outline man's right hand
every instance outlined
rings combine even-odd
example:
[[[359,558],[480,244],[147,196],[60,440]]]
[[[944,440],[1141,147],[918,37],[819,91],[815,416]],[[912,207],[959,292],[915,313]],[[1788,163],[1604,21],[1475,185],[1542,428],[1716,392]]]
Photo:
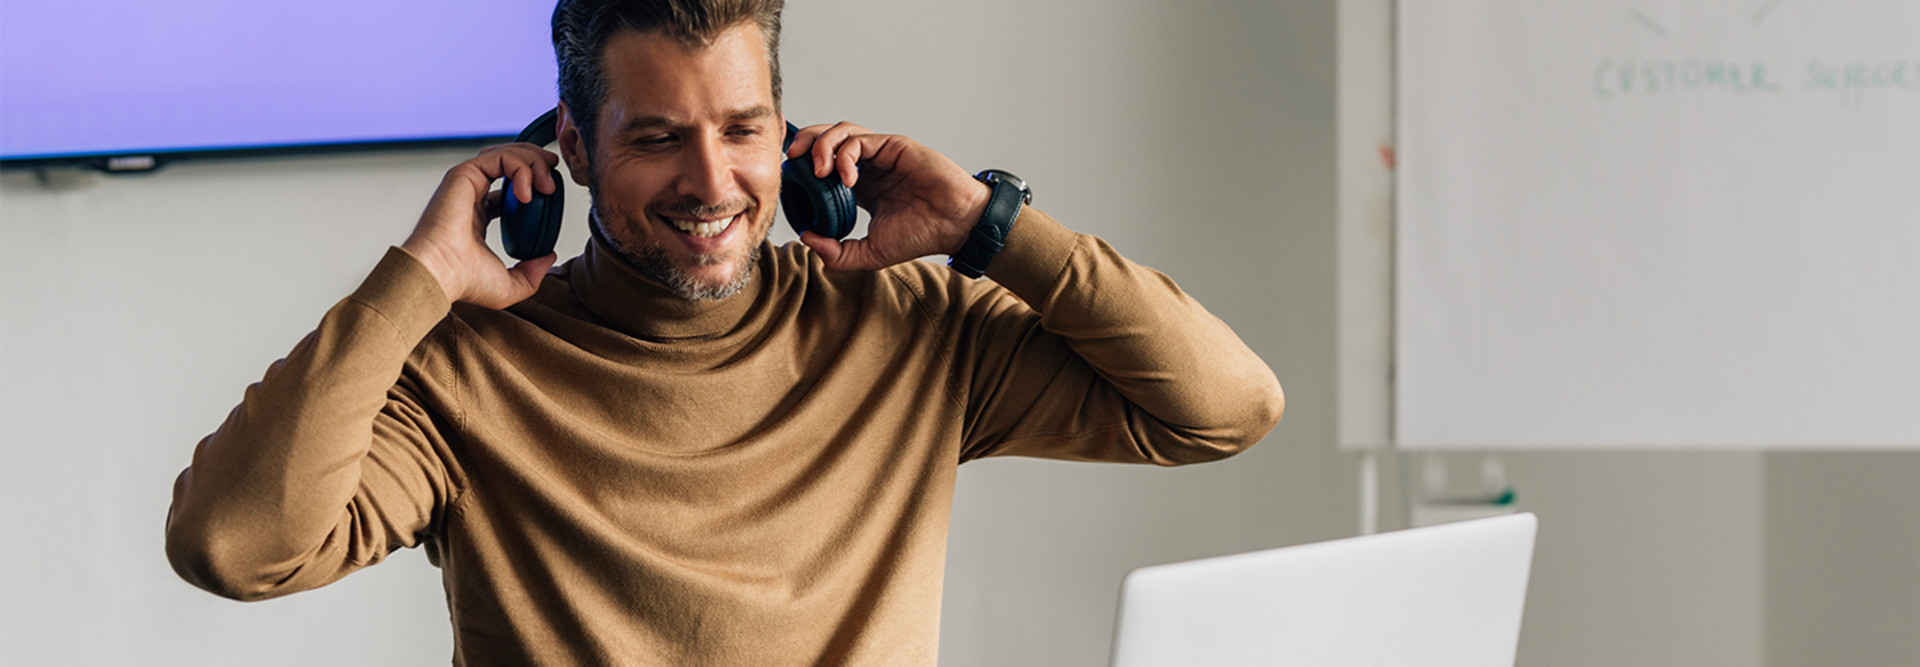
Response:
[[[486,147],[475,157],[450,168],[403,247],[424,265],[437,278],[449,301],[464,301],[490,308],[504,308],[531,296],[557,257],[553,254],[524,261],[510,268],[485,244],[487,223],[501,215],[503,196],[514,196],[524,203],[537,191],[548,195],[561,185],[553,181],[550,170],[558,164],[560,156],[525,142]],[[493,180],[511,178],[514,192],[490,192]]]

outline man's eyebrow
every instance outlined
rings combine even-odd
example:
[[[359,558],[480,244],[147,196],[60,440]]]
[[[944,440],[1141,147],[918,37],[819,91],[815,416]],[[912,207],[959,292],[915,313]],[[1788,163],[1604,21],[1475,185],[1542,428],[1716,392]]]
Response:
[[[682,127],[686,124],[676,119],[660,116],[640,116],[631,119],[624,124],[616,131],[615,136],[628,135],[659,129],[666,129]]]
[[[681,129],[691,125],[683,120],[664,116],[638,116],[621,125],[615,136],[632,134],[661,129]],[[728,123],[737,123],[762,119],[774,115],[772,107],[765,105],[758,105],[729,112],[724,119]]]
[[[734,111],[727,116],[728,122],[733,123],[762,119],[773,115],[774,111],[770,106],[762,105],[754,106]]]

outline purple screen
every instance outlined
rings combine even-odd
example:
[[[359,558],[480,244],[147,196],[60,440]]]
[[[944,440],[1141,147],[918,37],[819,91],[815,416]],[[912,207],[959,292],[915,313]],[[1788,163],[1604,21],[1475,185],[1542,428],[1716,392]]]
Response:
[[[554,64],[548,33],[553,0],[332,0],[328,2],[284,2],[253,0],[118,0],[78,3],[38,0],[0,0],[0,156],[9,159],[511,135],[556,102]]]

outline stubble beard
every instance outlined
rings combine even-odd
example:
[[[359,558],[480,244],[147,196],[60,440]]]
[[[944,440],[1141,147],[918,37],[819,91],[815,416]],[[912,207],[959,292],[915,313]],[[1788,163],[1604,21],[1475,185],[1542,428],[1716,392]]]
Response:
[[[670,253],[658,244],[647,244],[637,249],[635,240],[608,229],[602,221],[597,203],[590,211],[591,222],[610,243],[614,252],[632,265],[645,276],[666,285],[675,297],[693,302],[722,300],[738,294],[754,279],[764,243],[770,228],[749,243],[747,253],[737,261],[733,279],[724,283],[700,281],[676,266]],[[705,267],[719,264],[727,260],[715,255],[702,255],[695,258],[696,266]],[[650,215],[640,224],[652,224]],[[735,221],[735,224],[755,224],[748,221]]]

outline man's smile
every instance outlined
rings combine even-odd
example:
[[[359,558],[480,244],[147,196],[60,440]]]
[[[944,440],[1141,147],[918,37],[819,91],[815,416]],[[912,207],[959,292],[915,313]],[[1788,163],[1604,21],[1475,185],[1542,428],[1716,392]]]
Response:
[[[662,216],[669,224],[684,233],[701,238],[713,238],[728,230],[731,226],[742,214],[736,213],[725,217],[708,219],[686,219]]]
[[[732,264],[746,253],[760,239],[752,238],[758,232],[755,218],[761,209],[742,199],[713,206],[661,206],[647,216],[655,231],[653,244],[666,253],[662,258],[679,257],[665,260],[678,266],[681,271],[705,271],[694,267],[706,267],[718,264]]]

